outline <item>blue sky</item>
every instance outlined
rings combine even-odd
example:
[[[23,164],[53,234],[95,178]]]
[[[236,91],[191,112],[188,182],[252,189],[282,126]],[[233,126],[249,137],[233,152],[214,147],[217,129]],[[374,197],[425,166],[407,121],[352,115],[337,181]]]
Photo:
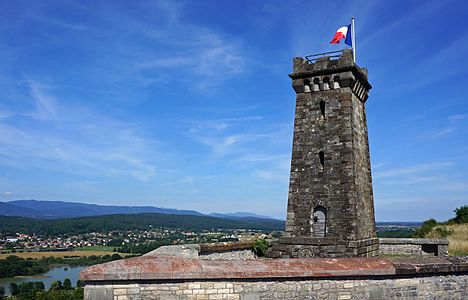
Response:
[[[452,209],[468,203],[468,9],[465,1],[258,1],[3,1],[0,15],[0,200],[29,199],[58,200],[120,205],[149,205],[213,212],[249,211],[284,218],[286,210],[295,98],[288,75],[292,68],[292,57],[342,49],[329,43],[338,27],[347,24],[351,16],[356,16],[357,56],[358,64],[369,69],[369,80],[373,86],[367,106],[376,213],[377,221],[402,220],[447,219],[453,215]]]

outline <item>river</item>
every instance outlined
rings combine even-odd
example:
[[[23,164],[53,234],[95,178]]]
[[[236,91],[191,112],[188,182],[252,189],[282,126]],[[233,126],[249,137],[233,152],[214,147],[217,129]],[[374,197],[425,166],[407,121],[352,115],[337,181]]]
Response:
[[[34,281],[43,281],[47,291],[53,281],[61,280],[63,284],[63,279],[69,278],[74,288],[79,277],[79,272],[87,267],[82,266],[74,267],[65,266],[61,266],[50,269],[48,272],[38,275],[30,276],[7,278],[0,278],[0,286],[4,286],[6,295],[10,295],[10,291],[9,289],[10,283],[15,283],[19,284],[23,282]]]

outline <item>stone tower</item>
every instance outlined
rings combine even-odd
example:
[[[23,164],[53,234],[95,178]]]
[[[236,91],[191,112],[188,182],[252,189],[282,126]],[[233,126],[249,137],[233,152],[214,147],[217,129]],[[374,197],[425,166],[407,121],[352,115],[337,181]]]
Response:
[[[270,252],[269,256],[289,258],[294,257],[334,257],[375,256],[378,252],[378,241],[375,230],[374,208],[365,105],[371,87],[367,79],[367,70],[359,67],[353,61],[352,49],[342,51],[340,58],[322,57],[312,62],[302,58],[294,58],[293,73],[289,75],[296,94],[296,106],[287,217],[285,234]]]

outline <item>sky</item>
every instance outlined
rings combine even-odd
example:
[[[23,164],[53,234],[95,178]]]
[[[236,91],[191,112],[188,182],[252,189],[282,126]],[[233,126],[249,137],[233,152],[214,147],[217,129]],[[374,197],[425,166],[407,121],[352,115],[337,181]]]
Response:
[[[293,57],[343,49],[344,45],[328,44],[336,30],[356,17],[357,64],[369,70],[369,80],[373,87],[366,105],[377,221],[418,221],[433,218],[444,220],[453,216],[453,208],[468,204],[468,4],[464,1],[261,1],[1,1],[0,22],[0,201],[31,199],[70,201],[114,205],[145,205],[212,212],[247,211],[284,219],[287,202],[295,100],[290,78]]]

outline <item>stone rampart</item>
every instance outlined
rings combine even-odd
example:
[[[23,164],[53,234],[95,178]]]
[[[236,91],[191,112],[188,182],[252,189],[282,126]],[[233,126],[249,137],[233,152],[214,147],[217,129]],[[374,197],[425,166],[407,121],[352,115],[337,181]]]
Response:
[[[246,300],[275,299],[462,299],[468,299],[468,258],[439,258],[435,257],[415,259],[347,258],[331,259],[266,259],[235,261],[224,260],[220,261],[182,258],[178,257],[137,257],[89,267],[81,273],[81,278],[85,283],[85,300],[108,300],[153,299],[170,300],[209,299],[242,299]]]
[[[449,243],[447,239],[440,239],[418,238],[379,238],[380,245],[379,250],[381,254],[397,254],[395,255],[404,254],[413,255],[436,256],[443,256],[448,254],[448,245]]]
[[[468,276],[452,276],[448,275],[417,278],[385,279],[380,280],[370,279],[359,280],[355,279],[345,280],[305,280],[283,281],[260,281],[256,282],[242,281],[220,281],[212,282],[200,281],[176,283],[162,283],[158,284],[150,283],[120,284],[113,284],[94,286],[87,286],[85,290],[85,299],[107,299],[120,300],[143,299],[178,300],[198,300],[235,299],[240,300],[281,299],[287,300],[304,299],[394,299],[467,299],[468,295],[466,291],[468,282]],[[108,295],[103,298],[104,290],[108,291]],[[95,298],[98,293],[100,298]]]

